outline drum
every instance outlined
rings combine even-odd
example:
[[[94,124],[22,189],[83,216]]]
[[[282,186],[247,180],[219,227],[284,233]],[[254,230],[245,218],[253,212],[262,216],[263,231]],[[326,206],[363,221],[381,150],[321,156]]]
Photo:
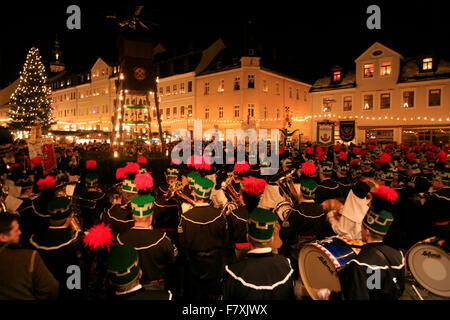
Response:
[[[407,266],[414,279],[424,288],[434,294],[443,297],[450,298],[450,254],[437,244],[436,238],[432,237],[419,242],[410,248],[406,255]]]
[[[338,276],[339,269],[345,265],[351,260],[355,258],[358,250],[352,247],[354,243],[340,236],[333,236],[320,241],[313,242],[305,245],[300,251],[298,260],[300,276],[305,287],[312,299],[317,300],[317,289],[326,288],[336,292],[340,292],[341,288]]]

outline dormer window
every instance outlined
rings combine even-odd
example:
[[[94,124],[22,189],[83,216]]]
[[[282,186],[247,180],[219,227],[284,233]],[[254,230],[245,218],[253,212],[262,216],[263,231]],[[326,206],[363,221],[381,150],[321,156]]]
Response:
[[[341,71],[335,71],[337,72],[333,72],[333,82],[340,82],[341,80]]]
[[[422,68],[424,71],[428,70],[432,70],[433,66],[433,58],[424,58],[422,61]]]
[[[391,62],[382,62],[380,66],[380,75],[383,76],[387,76],[391,75],[392,71],[392,67]]]
[[[364,78],[373,78],[374,70],[374,64],[372,63],[370,64],[364,64]]]

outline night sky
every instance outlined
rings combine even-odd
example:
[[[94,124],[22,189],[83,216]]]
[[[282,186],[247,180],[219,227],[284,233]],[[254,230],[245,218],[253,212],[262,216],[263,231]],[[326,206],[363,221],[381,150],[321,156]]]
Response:
[[[245,5],[236,1],[185,1],[181,3],[167,1],[165,6],[157,6],[155,1],[146,1],[142,14],[144,19],[158,23],[160,27],[151,29],[152,35],[161,41],[175,46],[191,39],[206,46],[221,36],[228,47],[241,47],[244,27],[251,20],[257,38],[264,43],[266,49],[276,48],[292,73],[311,83],[316,79],[325,75],[333,65],[353,66],[353,60],[365,51],[373,42],[378,41],[397,51],[406,57],[413,56],[425,50],[435,50],[443,57],[449,59],[450,19],[449,1],[322,1],[245,1]],[[122,5],[110,4],[102,5],[82,1],[23,4],[17,1],[0,10],[0,89],[17,79],[28,51],[33,45],[38,47],[45,63],[49,60],[57,33],[66,66],[73,71],[88,70],[99,56],[108,59],[116,58],[116,39],[118,28],[114,22],[105,18],[106,14],[115,13],[130,16],[134,11],[135,6],[126,2]],[[75,3],[81,7],[81,30],[68,30],[66,26],[68,15],[65,8]],[[381,7],[381,30],[368,30],[366,26],[367,15],[366,10],[372,3]]]

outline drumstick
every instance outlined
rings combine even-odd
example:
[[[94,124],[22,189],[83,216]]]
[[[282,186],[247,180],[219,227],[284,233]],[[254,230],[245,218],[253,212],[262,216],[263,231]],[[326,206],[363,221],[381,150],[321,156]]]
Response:
[[[424,300],[414,285],[412,285],[412,287],[418,296],[419,296],[420,300]]]

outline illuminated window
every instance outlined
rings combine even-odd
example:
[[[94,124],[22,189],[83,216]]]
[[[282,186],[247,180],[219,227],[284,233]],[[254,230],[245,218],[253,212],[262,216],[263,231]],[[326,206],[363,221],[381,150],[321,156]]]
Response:
[[[406,108],[410,108],[414,107],[414,91],[406,91],[404,92],[403,93],[403,107]]]
[[[374,70],[374,64],[364,64],[364,78],[373,78]]]
[[[390,107],[390,97],[391,97],[390,93],[382,93],[380,96],[380,109],[389,109]]]
[[[209,108],[205,108],[205,119],[209,119]]]
[[[177,107],[174,107],[173,110],[173,117],[174,119],[177,118]]]
[[[183,82],[184,83],[180,83],[180,91],[181,93],[185,93],[185,83]]]
[[[192,117],[192,113],[193,115],[192,110],[192,105],[188,105],[188,117]]]
[[[387,76],[391,75],[392,69],[392,67],[391,62],[382,62],[380,68],[380,75],[383,76]]]
[[[182,106],[180,108],[180,117],[183,118],[184,118],[185,108],[186,107]]]
[[[343,111],[352,111],[352,96],[345,96],[343,99]]]
[[[279,119],[280,119],[280,110],[281,109],[277,108],[276,113],[276,118]]]
[[[331,112],[332,108],[333,101],[332,99],[324,98],[323,99],[323,112]]]
[[[219,108],[219,118],[222,119],[224,114],[224,108],[225,107],[221,106]]]
[[[373,108],[373,95],[371,94],[367,94],[369,95],[364,95],[364,110],[372,110]]]
[[[171,94],[170,91],[170,86],[166,86],[166,95],[170,95]]]
[[[166,118],[169,119],[170,119],[170,108],[167,108],[166,111]]]
[[[160,96],[163,96],[164,90],[161,86],[159,89]]]
[[[218,92],[224,92],[224,80],[222,79],[220,80],[219,81]]]
[[[177,84],[174,84],[173,87],[173,93],[176,94],[177,94]]]
[[[204,87],[204,95],[209,95],[209,91],[210,87],[209,86],[209,82],[205,82]]]
[[[441,89],[430,89],[429,92],[429,106],[440,106],[441,104]]]
[[[341,72],[339,71],[337,71],[333,73],[333,82],[337,82],[341,81]]]
[[[240,90],[240,77],[235,77],[234,82],[234,89],[235,91]]]
[[[422,68],[424,70],[432,70],[433,64],[433,59],[431,58],[425,58],[423,59]]]
[[[235,105],[234,108],[234,116],[235,118],[239,118],[240,114],[239,113],[239,105]]]

